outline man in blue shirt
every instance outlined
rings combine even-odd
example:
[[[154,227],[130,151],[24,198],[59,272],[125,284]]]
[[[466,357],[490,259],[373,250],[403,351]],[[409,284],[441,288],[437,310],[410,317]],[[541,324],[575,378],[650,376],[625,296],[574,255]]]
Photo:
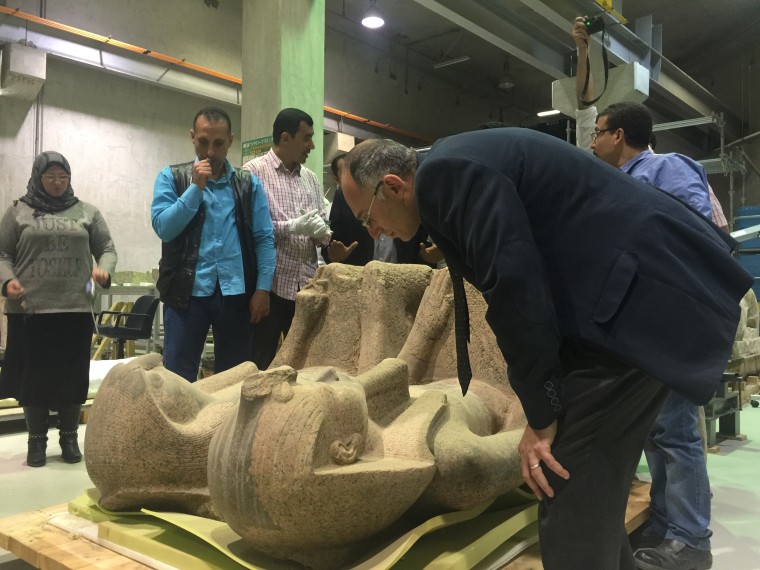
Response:
[[[707,189],[708,185],[703,167],[695,161],[679,153],[655,154],[649,149],[652,132],[652,119],[647,107],[637,103],[624,102],[611,105],[598,115],[591,148],[595,155],[626,173],[678,197],[710,220],[712,210]]]
[[[697,426],[698,407],[681,394],[670,392],[655,422],[645,445],[645,452],[652,479],[650,511],[650,522],[642,537],[642,546],[635,554],[636,563],[641,570],[709,569],[712,564],[709,523],[710,519],[710,491],[704,450]],[[652,132],[652,118],[647,108],[639,103],[615,103],[598,114],[591,148],[598,157],[625,172],[681,199],[710,220],[712,212],[705,172],[700,164],[680,154],[654,154],[649,148]]]
[[[157,286],[164,304],[164,359],[166,368],[192,382],[197,379],[199,366],[209,328],[213,327],[215,372],[226,370],[249,359],[251,326],[269,314],[269,293],[274,273],[275,257],[273,230],[265,191],[259,180],[248,172],[233,167],[226,158],[233,139],[230,117],[222,108],[206,107],[196,114],[190,133],[197,157],[195,161],[162,169],[156,179],[151,210],[152,226],[163,243]]]

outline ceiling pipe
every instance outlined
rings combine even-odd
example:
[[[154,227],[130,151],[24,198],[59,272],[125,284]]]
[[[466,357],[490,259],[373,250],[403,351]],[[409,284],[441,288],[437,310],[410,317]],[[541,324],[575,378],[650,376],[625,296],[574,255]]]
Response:
[[[0,12],[11,16],[82,37],[138,54],[159,60],[169,64],[198,72],[225,81],[240,84],[241,80],[236,77],[214,71],[210,69],[187,62],[184,59],[180,59],[114,39],[109,36],[104,36],[63,24],[4,6],[0,6]]]
[[[383,129],[406,137],[415,139],[427,143],[431,143],[435,141],[433,139],[394,127],[388,124],[380,123],[363,117],[325,106],[324,108],[325,112],[337,115],[347,119],[377,128]]]
[[[202,94],[213,99],[240,106],[242,80],[186,61],[97,34],[0,5],[0,13],[91,40],[135,54],[170,64],[169,68],[154,61],[142,61],[94,48],[90,48],[82,44],[32,32],[24,32],[37,47],[57,57],[96,67],[117,74],[198,95]],[[324,112],[339,116],[359,123],[426,143],[431,143],[434,139],[330,107],[323,106]],[[9,26],[0,23],[0,41],[15,41],[3,33]],[[168,73],[171,68],[176,73]]]

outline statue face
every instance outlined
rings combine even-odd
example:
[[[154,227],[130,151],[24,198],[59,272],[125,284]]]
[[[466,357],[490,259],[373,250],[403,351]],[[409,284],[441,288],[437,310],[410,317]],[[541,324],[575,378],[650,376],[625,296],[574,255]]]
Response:
[[[361,384],[355,379],[332,368],[316,368],[298,372],[298,386],[306,400],[298,407],[307,411],[313,421],[314,451],[312,469],[329,466],[342,465],[349,465],[357,462],[364,451],[368,440],[368,413],[365,393]]]
[[[172,374],[161,374],[154,372],[149,372],[146,384],[146,390],[155,402],[157,406],[170,422],[185,424],[195,419],[200,411],[208,402],[208,396],[179,376]]]
[[[434,475],[436,467],[427,445],[427,430],[416,427],[407,438],[401,429],[390,443],[384,440],[385,423],[393,423],[394,414],[376,422],[370,419],[367,400],[367,393],[382,399],[396,384],[392,374],[377,374],[378,379],[367,383],[366,375],[355,379],[327,367],[309,368],[297,372],[289,367],[279,367],[258,373],[244,383],[238,414],[216,432],[208,461],[216,467],[209,471],[209,489],[213,502],[233,530],[265,552],[280,557],[293,556],[294,548],[326,550],[353,543],[375,534],[399,518],[420,495]],[[236,457],[236,461],[224,461],[220,458]]]

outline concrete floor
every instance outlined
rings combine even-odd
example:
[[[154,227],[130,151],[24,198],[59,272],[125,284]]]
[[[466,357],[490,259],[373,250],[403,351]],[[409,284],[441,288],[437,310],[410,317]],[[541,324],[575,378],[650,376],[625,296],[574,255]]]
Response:
[[[50,428],[49,435],[47,466],[40,468],[31,468],[26,465],[26,432],[23,421],[13,421],[0,423],[0,485],[2,492],[0,503],[0,517],[5,517],[66,502],[79,495],[86,489],[93,487],[83,462],[71,465],[63,462],[60,453],[57,430]],[[33,567],[0,548],[0,570],[25,570]],[[79,435],[79,446],[83,449],[85,426],[80,426]]]
[[[741,432],[748,436],[746,441],[722,440],[719,454],[708,454],[708,467],[713,492],[712,515],[714,570],[760,570],[760,475],[760,408],[746,407],[741,414]],[[26,437],[22,422],[6,422],[0,425],[0,483],[3,492],[0,502],[0,518],[65,502],[77,496],[92,485],[86,471],[84,462],[74,465],[64,463],[61,458],[55,430],[50,430],[48,464],[42,468],[30,468],[25,465]],[[32,567],[0,549],[0,570],[24,570]],[[646,464],[643,460],[638,472],[641,479],[647,479]],[[85,425],[80,430],[80,447],[83,447]]]

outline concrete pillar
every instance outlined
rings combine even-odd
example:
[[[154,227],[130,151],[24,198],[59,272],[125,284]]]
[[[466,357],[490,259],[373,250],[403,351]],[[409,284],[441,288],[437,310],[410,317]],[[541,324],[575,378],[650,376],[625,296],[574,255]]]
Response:
[[[325,0],[243,0],[242,79],[243,83],[240,137],[241,142],[271,135],[274,117],[282,108],[295,107],[308,113],[314,120],[314,149],[305,165],[319,175],[322,171],[323,157],[324,58],[325,48]]]

